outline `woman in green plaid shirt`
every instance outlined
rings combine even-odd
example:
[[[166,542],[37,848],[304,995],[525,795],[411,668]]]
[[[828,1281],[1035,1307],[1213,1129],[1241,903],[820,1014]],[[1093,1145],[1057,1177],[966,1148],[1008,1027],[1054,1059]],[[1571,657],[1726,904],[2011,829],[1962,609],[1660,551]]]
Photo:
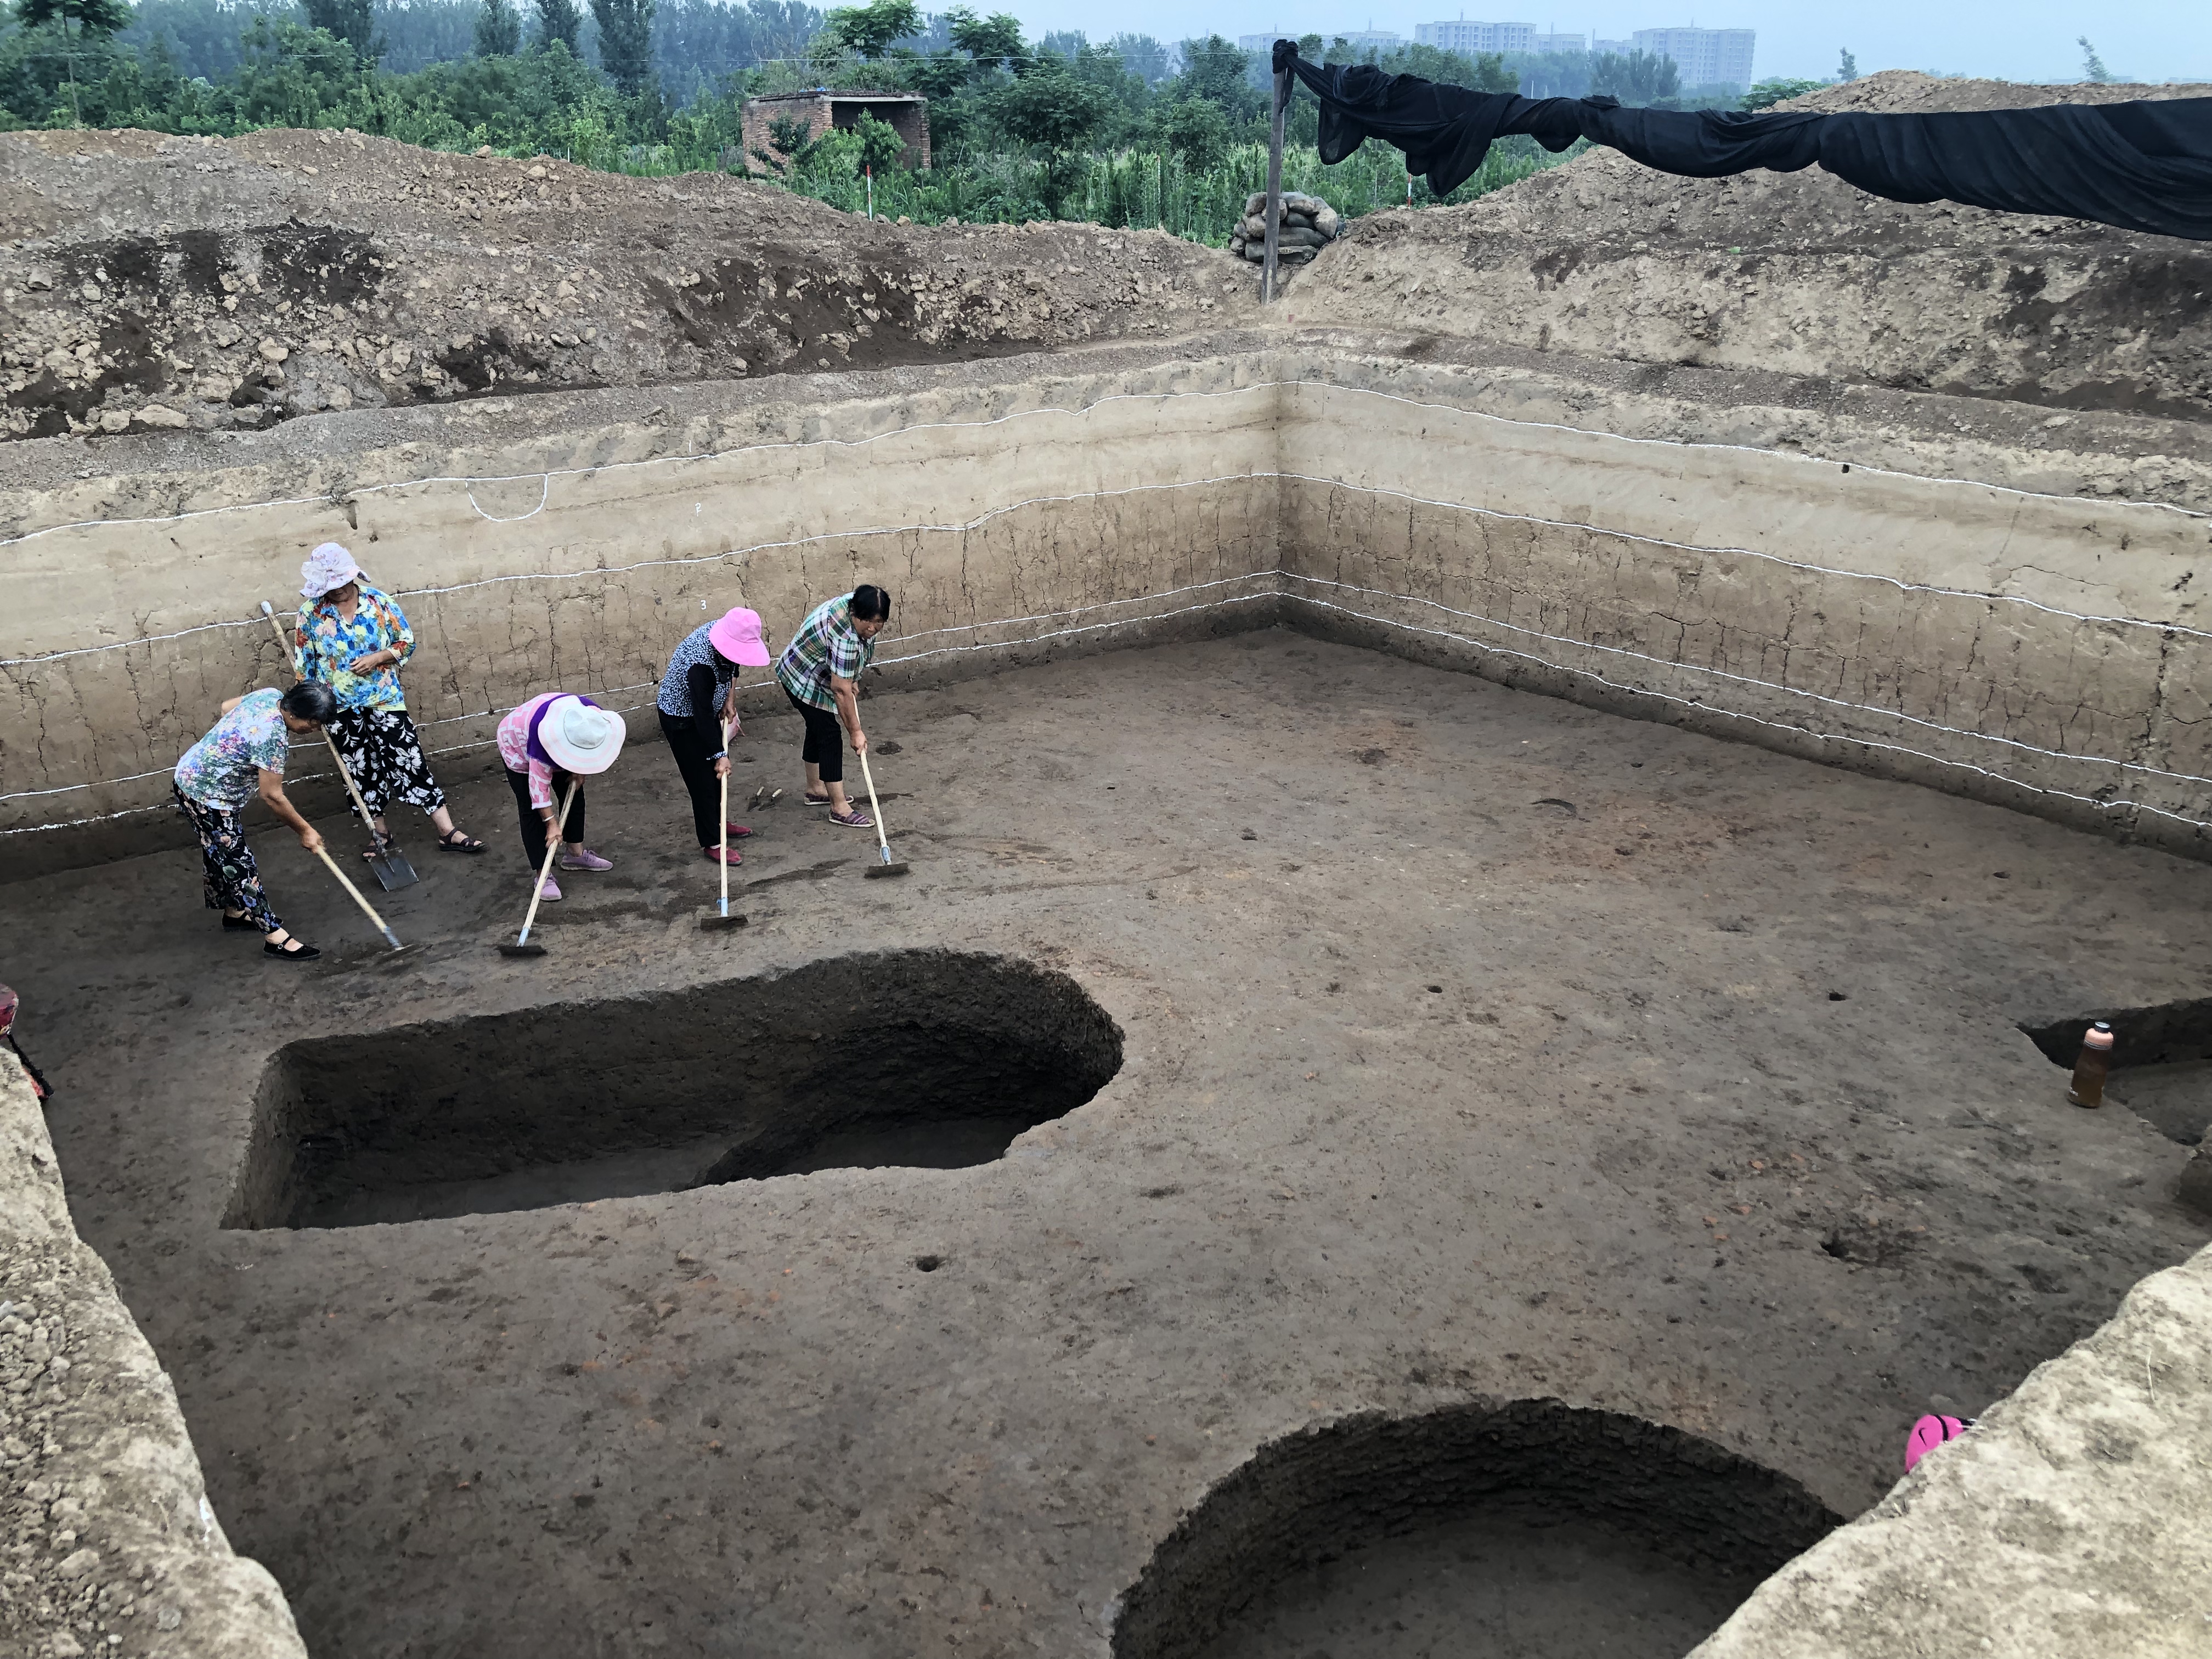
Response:
[[[876,638],[887,621],[890,605],[887,591],[863,583],[850,594],[822,604],[809,615],[782,653],[776,668],[778,681],[806,724],[804,750],[807,804],[829,806],[832,822],[847,828],[872,829],[873,818],[848,800],[843,789],[842,726],[857,755],[866,750],[866,737],[860,724],[857,708],[857,683],[872,657]]]

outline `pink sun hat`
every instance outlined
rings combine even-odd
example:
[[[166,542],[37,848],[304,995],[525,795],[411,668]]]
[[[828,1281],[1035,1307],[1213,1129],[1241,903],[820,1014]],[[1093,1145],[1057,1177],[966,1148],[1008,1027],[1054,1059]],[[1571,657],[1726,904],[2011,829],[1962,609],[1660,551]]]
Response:
[[[769,665],[771,659],[765,645],[763,623],[757,613],[749,608],[733,608],[708,627],[710,644],[725,658],[740,665],[761,667]]]

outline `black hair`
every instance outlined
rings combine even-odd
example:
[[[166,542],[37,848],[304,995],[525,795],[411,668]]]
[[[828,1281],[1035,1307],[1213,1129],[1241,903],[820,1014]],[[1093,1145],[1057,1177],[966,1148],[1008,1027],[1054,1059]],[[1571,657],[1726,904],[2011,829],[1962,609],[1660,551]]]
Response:
[[[328,684],[316,679],[301,680],[283,694],[279,704],[283,710],[295,718],[327,726],[338,713],[338,702],[335,693]]]
[[[871,584],[862,584],[855,588],[850,599],[851,614],[855,620],[869,621],[887,620],[890,612],[891,597],[884,588]]]

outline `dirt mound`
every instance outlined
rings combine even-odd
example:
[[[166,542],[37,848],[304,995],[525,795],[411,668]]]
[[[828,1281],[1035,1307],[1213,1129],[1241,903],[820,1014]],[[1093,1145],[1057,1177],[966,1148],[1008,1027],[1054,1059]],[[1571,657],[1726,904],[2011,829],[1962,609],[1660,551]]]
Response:
[[[2069,410],[2122,410],[2203,420],[2212,410],[2212,248],[2073,221],[1879,200],[1818,169],[1701,181],[1658,173],[1601,149],[1463,208],[1383,213],[1358,222],[1292,283],[1288,307],[1301,323],[1379,325],[1634,361],[1773,371],[1902,388],[2012,399]],[[1889,72],[1815,94],[1789,108],[1965,110],[2087,100],[2208,95],[2212,88],[2025,87]]]
[[[15,238],[0,248],[0,360],[6,391],[0,438],[168,427],[252,428],[323,409],[441,400],[486,392],[650,383],[972,357],[1127,335],[1166,334],[1251,307],[1257,297],[1240,262],[1164,234],[1073,224],[957,228],[872,223],[776,189],[710,174],[641,180],[551,160],[453,155],[349,133],[271,131],[231,141],[58,131],[0,136],[0,208]]]

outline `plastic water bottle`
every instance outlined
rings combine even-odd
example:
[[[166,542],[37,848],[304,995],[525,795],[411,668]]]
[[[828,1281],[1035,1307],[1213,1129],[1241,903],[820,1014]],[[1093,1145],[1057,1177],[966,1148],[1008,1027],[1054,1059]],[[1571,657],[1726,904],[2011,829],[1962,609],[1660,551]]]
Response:
[[[2109,1067],[2109,1060],[2115,1036],[2109,1024],[2101,1021],[2093,1024],[2084,1034],[2082,1046],[2074,1070],[2068,1098],[2072,1103],[2087,1108],[2100,1107]]]

